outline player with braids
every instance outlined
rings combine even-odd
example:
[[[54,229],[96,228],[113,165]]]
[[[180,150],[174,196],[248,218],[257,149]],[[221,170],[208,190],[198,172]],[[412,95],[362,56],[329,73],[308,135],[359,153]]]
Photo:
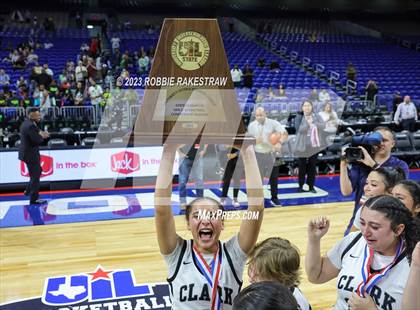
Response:
[[[312,220],[308,226],[308,242],[305,266],[309,281],[313,283],[324,283],[337,277],[337,288],[338,296],[334,309],[386,309],[393,310],[402,309],[402,298],[410,269],[409,264],[416,242],[420,240],[419,232],[420,228],[418,219],[413,217],[411,211],[398,199],[388,195],[380,195],[367,200],[361,212],[360,221],[362,231],[351,233],[338,242],[327,254],[321,257],[320,248],[320,240],[327,232],[329,228],[329,220],[325,217]]]

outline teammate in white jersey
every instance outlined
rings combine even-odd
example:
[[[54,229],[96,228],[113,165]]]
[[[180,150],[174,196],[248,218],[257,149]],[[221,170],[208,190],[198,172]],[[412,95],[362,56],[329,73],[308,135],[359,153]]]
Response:
[[[308,243],[305,264],[306,273],[310,282],[320,284],[337,277],[337,290],[338,296],[334,309],[380,309],[397,310],[402,309],[402,298],[409,271],[409,262],[416,243],[420,238],[419,233],[420,228],[417,220],[413,217],[411,212],[397,199],[391,196],[381,195],[368,200],[363,207],[360,218],[361,232],[355,232],[348,235],[341,240],[325,255],[321,257],[320,250],[320,240],[327,232],[329,228],[329,220],[325,217],[312,220],[308,226]]]
[[[411,265],[410,272],[406,287],[404,291],[403,302],[403,309],[420,309],[420,287],[419,283],[420,275],[420,242],[418,242],[413,252]]]
[[[412,213],[414,217],[420,218],[420,184],[413,180],[402,180],[396,184],[392,190],[392,195],[401,201]]]
[[[277,281],[289,288],[296,300],[299,306],[298,310],[310,310],[311,306],[303,294],[298,287],[300,280],[300,255],[298,249],[288,240],[277,237],[272,237],[260,242],[256,245],[249,256],[248,269],[249,282],[254,283],[264,281]]]
[[[367,177],[363,195],[359,203],[360,207],[356,213],[353,225],[354,225],[352,231],[356,231],[360,230],[360,216],[362,208],[367,199],[381,195],[391,195],[394,186],[400,181],[405,179],[405,174],[403,169],[399,167],[380,167],[375,170],[371,171]]]
[[[258,213],[258,219],[243,220],[240,227],[239,233],[224,243],[219,241],[220,234],[224,227],[224,223],[221,217],[215,217],[207,218],[203,217],[204,212],[216,215],[223,207],[216,200],[209,198],[199,198],[190,203],[186,208],[187,226],[192,234],[192,240],[186,240],[177,235],[171,206],[172,178],[173,166],[177,145],[165,145],[156,183],[155,196],[155,221],[160,251],[163,255],[168,266],[168,278],[173,309],[189,310],[206,309],[232,309],[233,300],[241,288],[243,271],[247,256],[254,246],[259,234],[264,209],[262,184],[253,146],[243,147],[242,153],[245,170],[248,201],[248,211],[254,211]]]

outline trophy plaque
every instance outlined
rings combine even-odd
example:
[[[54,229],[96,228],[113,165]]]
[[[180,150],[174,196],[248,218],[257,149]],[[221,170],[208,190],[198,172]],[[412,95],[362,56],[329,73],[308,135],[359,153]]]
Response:
[[[236,96],[219,28],[216,19],[187,19],[169,18],[164,21],[150,73],[142,82],[145,87],[145,91],[139,114],[129,141],[136,144],[162,144],[166,142],[185,143],[194,141],[198,138],[207,143],[217,143],[236,144],[252,138],[246,137],[240,109]]]

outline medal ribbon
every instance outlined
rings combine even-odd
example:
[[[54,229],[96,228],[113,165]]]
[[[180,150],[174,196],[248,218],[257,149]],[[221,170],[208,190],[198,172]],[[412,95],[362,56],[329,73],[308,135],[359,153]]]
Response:
[[[401,239],[397,247],[397,251],[394,258],[392,262],[378,271],[371,272],[371,265],[373,261],[374,255],[374,249],[369,248],[367,244],[365,246],[364,253],[363,262],[361,270],[363,280],[358,286],[356,292],[360,297],[364,297],[365,292],[369,294],[371,290],[375,284],[388,274],[389,270],[393,267],[404,248],[404,244]]]
[[[211,288],[211,310],[220,310],[220,299],[218,291],[218,284],[220,277],[221,268],[222,260],[222,254],[220,250],[220,245],[217,251],[214,255],[214,258],[209,266],[204,258],[195,245],[194,244],[192,253],[197,262],[198,267],[204,276]]]

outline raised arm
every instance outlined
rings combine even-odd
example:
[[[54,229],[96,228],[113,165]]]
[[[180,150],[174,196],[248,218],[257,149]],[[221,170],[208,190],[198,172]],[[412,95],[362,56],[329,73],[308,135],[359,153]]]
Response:
[[[156,184],[154,197],[155,207],[155,221],[156,229],[160,251],[164,255],[172,253],[176,247],[178,241],[176,231],[174,218],[172,213],[171,202],[172,189],[173,167],[177,146],[174,144],[170,145],[165,145],[163,149],[162,157],[159,168]]]
[[[334,278],[338,275],[339,271],[331,262],[328,257],[325,256],[321,257],[320,246],[320,241],[322,237],[326,234],[329,228],[329,220],[325,217],[315,219],[311,220],[308,225],[308,239],[307,252],[305,258],[305,268],[308,278],[311,283],[319,284],[324,283]]]
[[[254,246],[257,240],[263,218],[264,206],[264,196],[261,178],[253,146],[252,145],[243,147],[241,152],[244,164],[246,181],[246,185],[248,204],[247,212],[252,212],[258,215],[258,219],[243,219],[240,228],[238,239],[239,244],[241,248],[245,253],[249,253]]]

